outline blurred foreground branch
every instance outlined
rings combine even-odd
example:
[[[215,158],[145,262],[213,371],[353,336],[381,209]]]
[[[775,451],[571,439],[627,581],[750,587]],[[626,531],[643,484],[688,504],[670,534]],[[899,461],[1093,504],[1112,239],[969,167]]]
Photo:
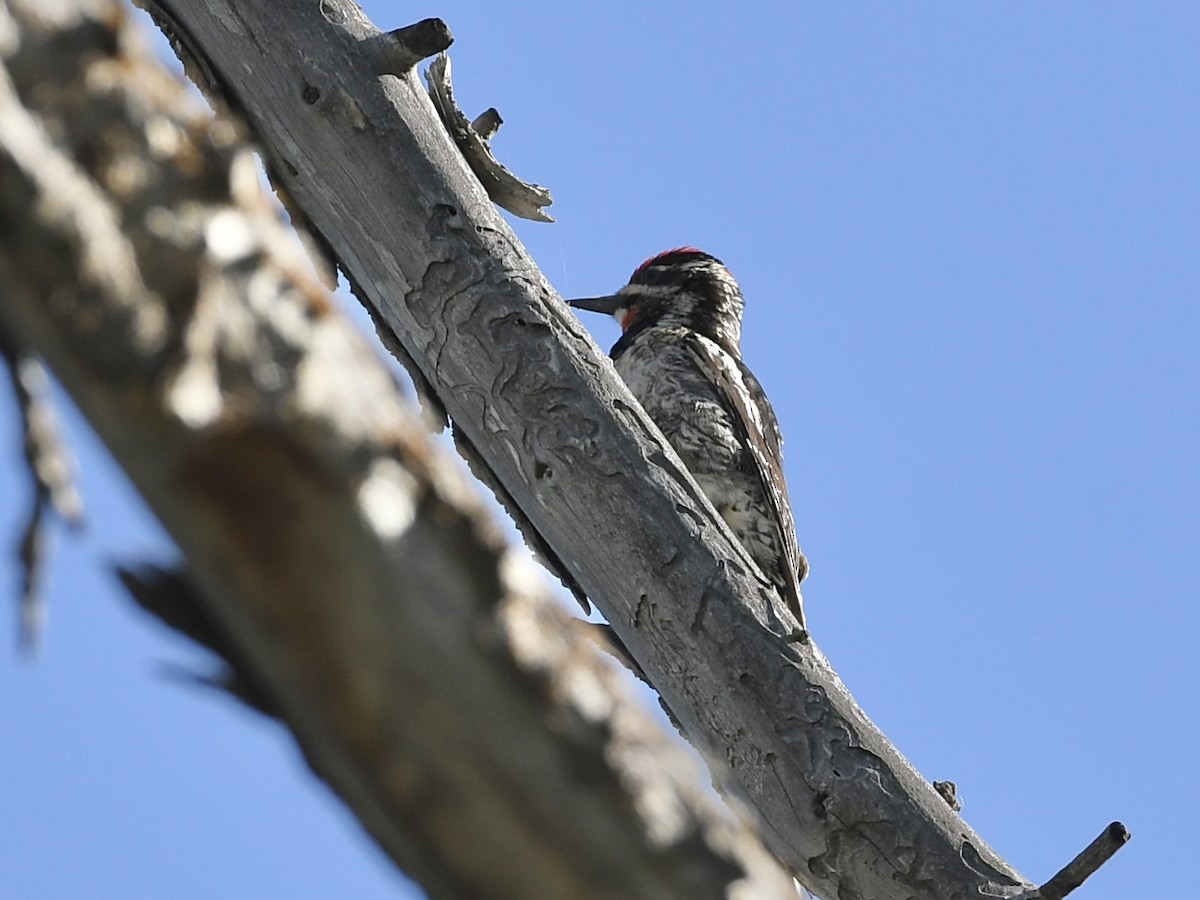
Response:
[[[436,895],[566,896],[586,881],[584,896],[657,896],[646,881],[611,883],[615,876],[670,871],[706,897],[755,876],[754,897],[788,890],[748,842],[722,838],[669,772],[622,769],[626,837],[596,834],[594,773],[563,770],[563,757],[531,751],[529,736],[573,742],[598,730],[610,744],[575,753],[576,763],[619,752],[625,713],[591,689],[604,680],[574,639],[542,625],[555,616],[524,579],[515,579],[480,519],[456,501],[464,492],[408,427],[393,391],[311,285],[246,220],[253,205],[236,163],[221,163],[222,178],[193,184],[236,211],[147,200],[139,165],[115,165],[129,141],[191,174],[209,170],[174,130],[147,123],[104,153],[87,155],[88,177],[105,186],[104,214],[80,211],[38,221],[44,245],[67,246],[81,265],[57,287],[58,303],[36,303],[40,283],[14,291],[13,320],[74,393],[188,555],[201,593],[253,664],[318,769],[340,789],[379,840]],[[1035,889],[981,840],[860,711],[815,644],[790,644],[786,614],[692,480],[502,221],[448,136],[413,72],[381,71],[376,28],[346,0],[161,0],[156,17],[195,57],[189,70],[251,123],[275,180],[452,418],[481,473],[600,608],[728,790],[749,802],[775,855],[821,896],[845,898],[1015,897]],[[516,846],[496,828],[462,832],[500,809],[442,808],[439,787],[490,798],[500,773],[519,780],[508,796],[544,798],[512,813]],[[395,691],[413,700],[420,730],[437,732],[440,756],[402,744],[402,723],[372,718],[395,708]],[[39,210],[53,211],[59,177],[40,179],[37,160],[13,157],[17,183]],[[97,111],[86,117],[39,110],[62,133],[114,114],[67,96],[66,109]],[[37,246],[0,264],[0,277],[28,278],[47,254]],[[481,750],[460,727],[459,711],[485,734],[494,726],[519,742]],[[23,46],[8,62],[49,78]],[[541,706],[512,688],[533,673]],[[434,547],[444,538],[458,557],[439,568]],[[108,82],[92,67],[77,89],[94,90]],[[521,837],[558,835],[558,867],[547,845]],[[386,815],[420,808],[420,827]],[[440,850],[419,854],[411,826]],[[198,146],[223,147],[219,125]],[[559,833],[564,802],[575,827]],[[704,853],[699,869],[681,854]],[[381,553],[364,561],[364,542]]]
[[[133,41],[120,10],[106,2],[32,2],[0,7],[0,324],[51,366],[184,551],[196,589],[159,599],[200,610],[176,609],[175,624],[198,611],[210,636],[295,734],[313,768],[334,787],[384,849],[434,897],[723,897],[734,884],[756,896],[789,897],[792,885],[747,831],[713,806],[678,748],[628,696],[619,673],[546,595],[540,578],[507,549],[456,464],[448,463],[404,404],[387,369],[335,308],[260,192],[255,164],[230,123],[196,111],[185,90]]]

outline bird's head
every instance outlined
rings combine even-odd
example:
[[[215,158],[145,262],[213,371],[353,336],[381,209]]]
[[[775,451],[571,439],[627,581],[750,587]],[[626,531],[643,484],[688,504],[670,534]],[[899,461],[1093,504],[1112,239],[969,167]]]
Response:
[[[711,255],[692,247],[682,247],[663,252],[646,260],[635,270],[627,284],[613,295],[568,301],[573,308],[612,314],[621,327],[624,335],[654,326],[684,327],[708,337],[733,354],[738,354],[744,300],[739,286],[723,263]]]

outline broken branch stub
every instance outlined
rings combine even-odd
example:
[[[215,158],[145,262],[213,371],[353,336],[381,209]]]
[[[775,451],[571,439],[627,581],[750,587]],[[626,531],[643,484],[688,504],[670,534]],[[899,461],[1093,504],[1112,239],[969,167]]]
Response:
[[[1082,851],[1040,888],[1022,896],[1016,900],[1062,900],[1080,886],[1131,839],[1131,835],[1122,822],[1114,821]]]
[[[478,130],[455,103],[451,81],[451,66],[449,57],[443,53],[434,60],[426,74],[429,94],[441,120],[455,144],[491,199],[504,209],[519,217],[542,222],[555,220],[541,209],[553,203],[549,189],[523,181],[494,158],[487,141],[499,126],[501,117],[495,113],[495,127]]]
[[[380,73],[403,77],[420,61],[446,50],[453,42],[453,36],[445,22],[437,18],[428,18],[409,26],[378,34],[363,43],[376,57],[376,64]]]

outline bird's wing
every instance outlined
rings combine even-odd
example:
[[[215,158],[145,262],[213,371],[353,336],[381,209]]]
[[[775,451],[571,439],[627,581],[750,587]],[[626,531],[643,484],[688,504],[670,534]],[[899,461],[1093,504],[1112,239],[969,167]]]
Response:
[[[799,584],[807,573],[807,562],[798,547],[792,510],[782,467],[782,439],[776,416],[758,381],[741,360],[728,353],[712,340],[692,332],[686,339],[688,350],[718,390],[722,402],[742,431],[778,531],[787,570],[783,574],[783,598],[797,619],[803,631],[807,631]]]

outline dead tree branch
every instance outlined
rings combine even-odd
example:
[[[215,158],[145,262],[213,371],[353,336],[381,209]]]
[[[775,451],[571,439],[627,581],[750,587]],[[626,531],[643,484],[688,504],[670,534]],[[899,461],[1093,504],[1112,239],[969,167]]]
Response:
[[[40,589],[42,573],[46,565],[46,512],[51,509],[67,524],[77,525],[82,521],[83,503],[76,488],[74,458],[60,437],[57,419],[49,397],[49,380],[40,362],[10,346],[0,330],[0,355],[6,364],[22,422],[25,463],[33,489],[33,497],[20,544],[19,556],[23,573],[22,595],[20,600],[18,635],[21,647],[29,652],[35,648],[46,615]]]
[[[1040,888],[1020,900],[1062,900],[1080,886],[1130,840],[1131,835],[1121,822],[1113,822],[1068,864]]]
[[[505,547],[457,465],[446,462],[404,404],[385,366],[335,309],[260,193],[255,165],[230,123],[195,111],[181,85],[136,47],[120,9],[107,0],[31,0],[0,6],[0,326],[45,358],[177,541],[187,560],[212,633],[295,734],[312,767],[339,792],[375,839],[435,897],[662,897],[791,896],[792,884],[745,829],[712,808],[678,750],[628,696],[618,673],[545,594],[539,578]]]
[[[380,33],[352,2],[158,0],[160,16],[191,36],[229,103],[244,113],[265,148],[269,166],[377,315],[393,332],[510,503],[601,609],[691,738],[707,755],[723,783],[756,810],[769,848],[807,885],[823,897],[858,898],[1013,897],[1035,887],[989,848],[863,715],[815,644],[788,644],[789,618],[678,461],[492,206],[439,121],[415,75],[383,76],[361,48]],[[404,190],[364,192],[362,186],[390,184],[401,177]]]
[[[245,116],[262,142],[272,175],[401,345],[518,514],[597,603],[693,740],[708,755],[724,784],[753,806],[772,852],[823,897],[855,898],[1015,897],[1036,889],[983,842],[864,716],[815,645],[790,645],[788,616],[662,439],[497,214],[447,134],[414,74],[381,76],[377,52],[364,50],[380,33],[350,1],[160,0],[157,17],[196,58],[191,69]],[[182,288],[187,330],[174,329],[176,293],[159,289],[159,306],[121,301],[144,293],[133,247],[126,249],[101,215],[98,228],[74,242],[85,255],[99,239],[116,263],[96,276],[97,293],[113,299],[88,337],[94,344],[106,321],[118,322],[149,362],[183,348],[189,362],[172,376],[171,413],[194,431],[221,421],[223,412],[257,393],[278,400],[278,390],[253,366],[213,393],[218,327]],[[223,500],[194,500],[189,514],[225,523],[280,506],[277,482],[321,454],[302,441],[298,454],[271,449],[280,423],[266,415],[271,440],[261,439],[261,401],[254,401],[254,428],[206,436],[196,453],[205,465],[184,471]],[[261,588],[280,543],[304,556],[300,573],[313,580],[318,533],[341,529],[361,541],[362,509],[345,499],[343,512],[307,524],[269,516],[254,533],[287,535],[259,548],[254,569],[239,573]],[[174,517],[165,498],[164,521],[209,566],[234,549],[231,537],[213,546],[187,517]],[[124,447],[150,500],[180,488],[161,460],[138,461],[136,447]],[[210,574],[200,585],[225,620],[236,621],[245,588]],[[79,360],[45,351],[54,366],[127,370],[94,349]],[[118,415],[105,401],[89,410],[119,446]],[[248,643],[282,626],[270,617],[245,626]],[[382,828],[367,799],[367,824],[388,847],[404,844]],[[362,621],[394,622],[395,610],[364,603]],[[305,740],[312,723],[301,704],[287,716]],[[363,588],[374,570],[355,567],[346,592]],[[29,344],[40,349],[56,340],[31,324]],[[262,461],[249,480],[227,461]],[[301,635],[332,654],[322,628]],[[249,510],[244,499],[252,486],[267,493]],[[318,757],[313,763],[336,782],[339,771]],[[280,663],[282,689],[297,673]],[[310,515],[317,501],[306,499],[298,510]],[[281,572],[289,589],[301,574]],[[400,179],[403,190],[377,190]],[[38,313],[17,302],[23,318]],[[476,677],[500,677],[476,667]]]

